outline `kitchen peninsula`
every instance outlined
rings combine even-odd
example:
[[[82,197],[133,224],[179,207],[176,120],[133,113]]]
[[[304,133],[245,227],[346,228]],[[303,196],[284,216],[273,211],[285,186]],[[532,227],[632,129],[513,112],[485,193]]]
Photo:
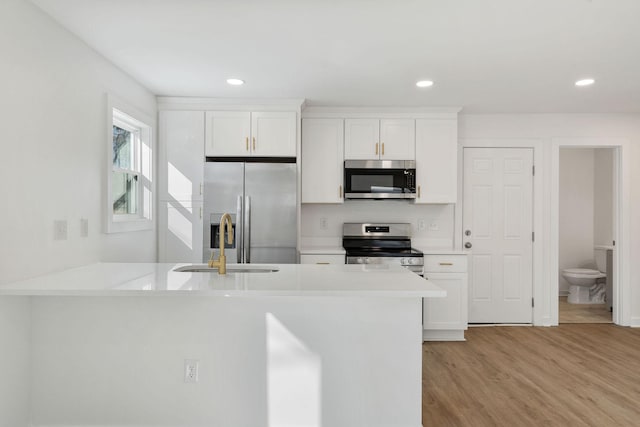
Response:
[[[444,290],[398,266],[323,265],[268,265],[273,272],[232,272],[226,274],[173,271],[186,264],[122,264],[100,263],[0,286],[0,299],[29,300],[31,341],[30,405],[32,425],[189,426],[274,426],[294,425],[317,426],[396,426],[417,427],[421,425],[421,386],[422,298],[445,297]]]

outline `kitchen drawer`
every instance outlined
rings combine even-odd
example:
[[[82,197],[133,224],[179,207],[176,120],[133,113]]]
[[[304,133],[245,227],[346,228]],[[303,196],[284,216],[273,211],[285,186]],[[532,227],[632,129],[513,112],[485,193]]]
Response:
[[[341,254],[313,254],[307,255],[302,253],[300,257],[301,264],[345,264],[345,255]]]
[[[443,272],[462,273],[467,272],[467,254],[457,254],[453,255],[424,255],[424,272]]]

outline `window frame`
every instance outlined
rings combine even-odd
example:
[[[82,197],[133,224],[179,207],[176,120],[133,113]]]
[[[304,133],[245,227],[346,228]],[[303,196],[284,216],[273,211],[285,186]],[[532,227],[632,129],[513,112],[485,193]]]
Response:
[[[154,184],[153,180],[154,166],[154,134],[155,122],[151,117],[113,95],[107,94],[107,144],[105,207],[105,233],[114,233],[147,230],[153,229],[154,225],[153,211],[154,199]],[[113,172],[120,172],[129,173],[137,176],[136,185],[136,214],[113,214]],[[131,165],[132,169],[113,168],[113,129],[114,125],[134,133]]]

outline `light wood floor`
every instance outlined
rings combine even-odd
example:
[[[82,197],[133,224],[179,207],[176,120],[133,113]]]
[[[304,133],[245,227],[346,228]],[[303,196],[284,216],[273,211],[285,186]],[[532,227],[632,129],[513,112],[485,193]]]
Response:
[[[559,298],[559,323],[612,323],[612,314],[609,310],[607,304],[568,304],[566,295]]]
[[[423,344],[423,427],[562,426],[640,426],[640,329],[623,328],[610,324],[568,324],[557,327],[493,327],[471,328],[466,332],[467,342],[432,342]]]

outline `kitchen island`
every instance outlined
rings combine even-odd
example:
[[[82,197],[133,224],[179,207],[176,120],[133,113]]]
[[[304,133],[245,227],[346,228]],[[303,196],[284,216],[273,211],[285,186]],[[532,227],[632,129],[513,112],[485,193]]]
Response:
[[[30,322],[30,376],[30,417],[32,426],[68,425],[123,426],[393,426],[419,427],[421,423],[421,386],[422,298],[445,297],[445,291],[400,267],[345,265],[274,265],[275,272],[254,272],[225,274],[173,271],[184,264],[117,264],[101,263],[1,286],[0,295],[4,304],[11,300],[28,310]]]

